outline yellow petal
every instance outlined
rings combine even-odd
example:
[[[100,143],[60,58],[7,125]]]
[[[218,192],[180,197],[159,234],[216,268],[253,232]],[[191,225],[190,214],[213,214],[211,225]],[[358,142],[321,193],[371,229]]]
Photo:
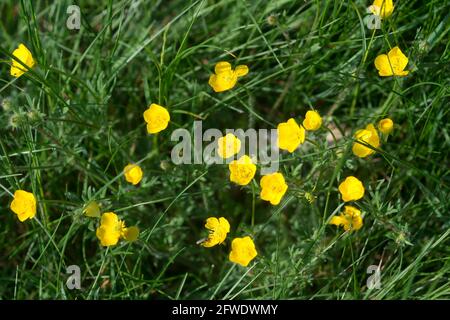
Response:
[[[107,213],[103,213],[101,219],[101,225],[104,226],[112,227],[117,228],[118,224],[119,226],[119,221],[118,217],[115,213],[111,212],[105,212]]]
[[[225,61],[220,61],[222,62],[218,62],[215,66],[215,72],[217,75],[222,73],[231,71],[231,65],[230,63]]]
[[[377,56],[374,63],[375,63],[375,66],[379,72],[379,75],[382,76],[391,76],[393,75],[392,68],[391,69],[389,62],[388,57],[386,54],[382,54],[378,56]]]
[[[131,226],[133,227],[126,228],[124,231],[124,239],[130,242],[136,241],[138,239],[139,235],[139,228],[135,226]]]
[[[238,65],[235,70],[236,73],[238,77],[241,77],[247,75],[249,71],[248,67],[245,65]]]
[[[395,75],[405,75],[403,69],[407,66],[408,62],[408,58],[403,54],[399,47],[396,46],[390,50],[388,54],[388,58],[389,60]]]
[[[330,224],[334,225],[339,226],[344,224],[344,219],[340,216],[333,216],[330,220],[329,224]]]

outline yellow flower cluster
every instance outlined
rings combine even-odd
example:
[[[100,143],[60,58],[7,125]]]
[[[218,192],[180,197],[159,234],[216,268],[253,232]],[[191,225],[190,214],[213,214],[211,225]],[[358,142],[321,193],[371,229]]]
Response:
[[[377,148],[379,148],[380,144],[380,139],[377,130],[373,124],[367,124],[366,128],[357,130],[354,136],[355,141],[352,147],[352,151],[355,156],[362,158],[364,158],[375,153]],[[393,130],[394,123],[390,118],[386,118],[379,121],[378,126],[379,131],[386,135],[390,134]]]
[[[318,112],[313,110],[311,110],[306,112],[305,118],[301,126],[298,125],[294,118],[290,118],[287,122],[283,122],[277,125],[278,143],[278,147],[283,150],[286,150],[291,153],[295,151],[300,144],[304,143],[306,135],[306,131],[316,131],[321,127],[322,123],[322,119]]]
[[[139,229],[135,226],[127,228],[124,221],[120,220],[117,215],[113,212],[107,212],[102,214],[100,224],[96,231],[96,235],[100,242],[102,246],[113,246],[117,244],[120,238],[122,238],[130,242],[137,240],[139,233]]]
[[[331,220],[330,219],[330,224],[343,227],[345,231],[359,230],[362,227],[363,223],[360,210],[352,206],[345,206],[344,208],[344,212],[342,213],[338,216],[333,216]]]
[[[121,238],[131,242],[139,238],[139,230],[136,226],[126,227],[124,222],[113,212],[101,213],[100,205],[95,201],[91,201],[85,207],[83,211],[87,217],[100,218],[100,223],[95,233],[102,246],[115,246]],[[306,112],[303,122],[299,125],[293,117],[277,125],[277,144],[279,149],[293,153],[306,139],[307,132],[320,130],[323,119],[317,111],[311,110]],[[249,68],[245,65],[238,65],[234,70],[229,62],[221,61],[216,64],[208,83],[216,93],[230,90],[236,86],[238,79],[248,74]],[[410,71],[405,70],[409,60],[397,46],[387,53],[377,56],[374,62],[380,76],[406,76]],[[288,190],[288,186],[282,173],[277,172],[260,177],[260,198],[272,205],[278,205]],[[357,130],[354,135],[353,154],[361,158],[374,154],[381,142],[374,124],[368,124],[365,128]],[[230,181],[241,186],[247,186],[255,177],[257,166],[247,154],[229,163]],[[246,267],[258,254],[251,236],[236,237],[231,241],[230,261]],[[208,231],[208,237],[201,241],[201,245],[208,248],[224,243],[230,230],[230,224],[225,217],[211,217],[206,220],[205,227]],[[168,109],[152,102],[143,115],[148,134],[155,134],[167,129],[171,119]],[[10,207],[21,222],[36,216],[36,199],[33,193],[17,189]],[[344,211],[330,219],[329,224],[343,227],[345,231],[359,230],[363,225],[361,211],[354,206],[346,205]],[[21,44],[14,52],[10,72],[12,76],[19,77],[36,65],[32,54],[25,45]],[[364,197],[365,190],[361,181],[353,176],[349,176],[339,185],[338,189],[344,202],[357,201]],[[218,154],[222,159],[227,159],[239,153],[241,149],[241,141],[230,132],[218,140]],[[124,180],[133,185],[138,185],[143,177],[143,169],[137,164],[127,164],[123,170]],[[393,14],[394,6],[392,0],[375,0],[371,8],[372,12],[384,19]],[[394,123],[390,118],[379,120],[378,129],[384,135],[392,134]]]
[[[233,238],[231,245],[231,251],[229,255],[229,260],[246,268],[250,262],[257,256],[255,245],[251,237],[246,236],[242,238]],[[227,219],[223,217],[218,218],[214,217],[211,217],[206,220],[205,228],[209,230],[209,234],[208,237],[200,242],[203,247],[212,247],[223,243],[230,231],[230,225]]]
[[[301,126],[292,118],[287,121],[278,125],[277,130],[277,139],[278,147],[291,153],[295,151],[299,145],[305,141],[305,135],[306,131],[317,131],[322,125],[322,119],[317,111],[308,111]],[[273,205],[278,205],[289,188],[282,173],[276,172],[261,177],[260,182],[260,198],[265,201],[269,202]],[[229,165],[230,177],[230,181],[242,186],[248,185],[252,180],[256,173],[256,166],[252,159],[247,155],[243,155],[238,159],[232,161]],[[231,242],[232,249],[229,256],[230,261],[246,267],[257,255],[253,240],[248,236],[241,238],[236,238]],[[202,246],[209,247],[222,243],[230,229],[228,221],[222,217],[218,219],[213,217],[207,219],[205,227],[210,230],[208,238],[202,242]],[[241,149],[241,141],[234,135],[229,133],[218,139],[218,155],[224,159],[229,158],[239,153]],[[211,77],[213,83],[217,78]],[[218,73],[218,66],[216,66],[216,73]]]
[[[408,75],[409,71],[404,71],[408,63],[408,59],[403,53],[398,46],[394,46],[387,54],[382,54],[377,56],[374,62],[376,69],[378,70],[379,76],[385,77],[390,76],[404,76]],[[374,15],[378,16],[382,19],[388,18],[393,12],[395,7],[392,0],[375,0],[369,8]]]
[[[351,206],[344,206],[344,212],[337,216],[333,216],[328,223],[338,226],[343,226],[345,231],[355,231],[360,229],[363,224],[363,220],[361,215],[361,211],[355,207]],[[349,176],[339,185],[338,189],[341,194],[343,202],[355,201],[359,200],[364,196],[365,190],[363,185],[361,181],[357,178],[353,176]]]
[[[237,66],[235,70],[233,70],[229,62],[221,61],[216,64],[215,69],[215,74],[211,75],[209,80],[209,84],[215,92],[221,92],[226,91],[232,89],[236,85],[238,78],[246,75],[250,71],[246,65],[241,65]]]

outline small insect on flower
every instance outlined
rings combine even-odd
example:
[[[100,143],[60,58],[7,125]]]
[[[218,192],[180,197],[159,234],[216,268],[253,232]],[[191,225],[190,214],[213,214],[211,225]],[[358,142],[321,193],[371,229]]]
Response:
[[[230,63],[223,61],[216,63],[215,70],[215,74],[211,75],[209,79],[209,84],[215,92],[221,92],[226,91],[232,89],[236,85],[238,78],[246,75],[250,71],[246,65],[238,65],[235,70],[232,70]]]
[[[343,226],[344,230],[347,231],[359,230],[363,225],[363,220],[361,216],[361,211],[353,206],[344,206],[344,211],[338,216],[333,216],[329,223],[338,226]]]
[[[409,71],[404,71],[404,70],[408,63],[408,59],[397,46],[389,51],[387,55],[383,54],[377,56],[374,62],[375,66],[378,71],[380,76],[404,76],[408,75]]]
[[[22,222],[28,219],[32,219],[36,214],[36,199],[33,193],[28,192],[23,190],[17,190],[14,194],[14,198],[10,205],[10,209],[17,215],[19,220]]]
[[[306,112],[305,118],[302,124],[305,129],[309,131],[315,131],[319,129],[321,127],[322,123],[322,119],[317,111],[316,111],[311,110]]]
[[[229,133],[224,136],[219,138],[218,141],[218,147],[217,151],[219,156],[224,159],[228,158],[235,155],[235,154],[240,153],[239,152],[241,148],[241,142],[236,136],[231,133]]]
[[[359,200],[360,199],[364,196],[365,190],[363,185],[361,181],[355,177],[353,176],[349,176],[340,184],[338,188],[344,202],[353,201]]]
[[[373,14],[381,17],[382,18],[386,18],[390,16],[393,12],[394,8],[393,1],[391,0],[375,0],[371,6],[370,5],[369,9]]]
[[[124,174],[126,181],[134,185],[136,185],[142,180],[143,174],[141,167],[135,164],[128,164],[124,169]]]
[[[149,134],[157,133],[166,129],[170,120],[170,115],[166,108],[156,104],[152,103],[147,110],[143,114],[145,122],[147,123],[147,130]]]
[[[229,255],[229,260],[234,263],[236,263],[246,268],[250,262],[257,256],[257,252],[253,241],[251,237],[246,236],[242,238],[236,238],[232,240],[231,247],[231,251]]]
[[[232,161],[229,165],[230,175],[230,181],[243,186],[248,184],[253,178],[256,172],[256,165],[252,161],[251,157],[244,155],[237,160]]]
[[[100,216],[100,208],[99,204],[95,201],[90,201],[85,207],[83,211],[84,214],[88,217],[99,218]]]
[[[381,132],[386,135],[391,133],[393,130],[394,124],[393,120],[389,118],[385,118],[385,119],[380,120],[378,124],[378,128],[380,131]]]
[[[230,225],[228,221],[223,217],[218,218],[214,217],[211,217],[206,220],[205,228],[209,230],[209,234],[207,238],[198,242],[205,247],[212,247],[220,244],[224,242],[227,236],[230,231]]]
[[[33,57],[31,52],[29,50],[24,44],[20,44],[17,49],[14,50],[12,54],[16,59],[14,59],[13,58],[11,67],[10,72],[11,75],[17,78],[21,76],[30,69],[34,67],[36,63]]]
[[[282,174],[278,172],[263,176],[260,181],[261,191],[260,196],[262,200],[269,201],[273,205],[278,205],[286,192],[288,187]]]
[[[353,154],[358,157],[363,158],[375,153],[375,151],[363,143],[368,144],[374,148],[378,148],[380,146],[380,142],[378,134],[373,124],[368,124],[365,129],[361,129],[356,131],[354,137],[356,141],[353,143],[352,150]]]
[[[291,118],[286,122],[280,123],[277,127],[277,132],[278,140],[277,138],[278,147],[283,150],[286,150],[291,153],[295,151],[299,145],[305,141],[305,129],[297,124],[293,118]]]
[[[139,229],[135,226],[127,228],[124,221],[120,220],[117,215],[113,212],[107,212],[102,214],[100,224],[96,231],[96,236],[100,241],[102,246],[112,246],[117,244],[120,238],[122,238],[130,242],[137,240],[139,233]]]

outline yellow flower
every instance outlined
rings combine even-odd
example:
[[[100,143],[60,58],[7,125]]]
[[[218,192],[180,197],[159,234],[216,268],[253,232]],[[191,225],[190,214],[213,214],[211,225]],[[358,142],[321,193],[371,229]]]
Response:
[[[338,226],[343,226],[345,231],[354,230],[358,230],[362,227],[363,223],[363,220],[361,216],[361,211],[358,209],[352,206],[345,206],[344,208],[344,212],[343,212],[338,216],[333,216],[329,223]]]
[[[232,70],[230,63],[222,61],[217,63],[215,67],[215,74],[211,75],[209,79],[209,84],[215,92],[221,92],[226,91],[232,89],[236,85],[238,77],[245,76],[249,71],[247,65],[241,65],[237,66],[235,70]]]
[[[11,75],[17,78],[24,74],[27,70],[27,68],[22,65],[25,64],[29,69],[33,68],[36,63],[32,55],[32,54],[24,44],[20,44],[18,48],[13,51],[12,55],[18,59],[14,59],[13,58],[11,67],[10,72]],[[20,62],[24,63],[22,64]]]
[[[305,129],[299,126],[293,118],[291,118],[286,122],[281,123],[277,125],[278,144],[278,148],[289,151],[290,153],[294,152],[299,145],[304,142],[305,138]]]
[[[233,239],[231,245],[232,249],[229,255],[229,260],[242,266],[247,267],[250,262],[257,256],[257,252],[253,240],[249,236],[245,236],[247,237]]]
[[[386,18],[390,16],[393,12],[394,8],[393,1],[391,0],[375,0],[372,5],[369,8],[373,14],[380,16],[382,18]]]
[[[256,172],[256,165],[252,162],[251,158],[246,155],[244,155],[237,160],[232,161],[229,165],[230,175],[230,181],[240,185],[247,185],[253,178]]]
[[[282,174],[277,172],[275,173],[263,176],[260,181],[260,185],[262,190],[260,196],[262,200],[269,201],[273,205],[277,205],[280,203],[281,199],[287,191],[288,187]]]
[[[149,134],[157,133],[167,128],[168,124],[170,120],[170,115],[166,108],[156,104],[152,103],[147,110],[143,114],[145,120],[147,124],[147,130]]]
[[[141,180],[143,175],[143,172],[139,165],[133,164],[128,164],[124,169],[124,173],[126,181],[134,185],[138,184]]]
[[[207,239],[202,242],[202,246],[207,247],[212,247],[219,244],[223,243],[227,235],[230,231],[230,225],[228,221],[223,217],[217,218],[211,217],[206,220],[205,228],[210,229],[209,234]]]
[[[378,129],[384,134],[390,134],[393,130],[394,123],[393,122],[390,118],[387,118],[380,120],[378,124]]]
[[[357,131],[354,136],[355,140],[356,140],[353,144],[352,148],[352,152],[358,157],[363,158],[375,153],[375,150],[368,147],[361,143],[365,143],[368,144],[377,149],[380,145],[379,137],[377,132],[373,124],[368,124],[365,129],[361,129]]]
[[[24,220],[33,218],[36,214],[36,201],[35,197],[32,193],[22,190],[17,190],[14,194],[14,199],[11,204],[10,208],[18,217],[21,222],[26,221]]]
[[[234,135],[230,133],[229,133],[225,135],[225,136],[218,139],[218,149],[217,151],[220,157],[225,159],[235,155],[235,154],[240,153],[239,152],[241,148],[241,141]]]
[[[90,217],[94,217],[96,218],[100,217],[100,208],[99,204],[95,201],[91,201],[85,208],[83,211],[86,216]]]
[[[317,111],[307,111],[305,118],[303,122],[303,126],[306,130],[311,131],[315,131],[319,129],[321,127],[322,123],[322,119]]]
[[[380,76],[405,76],[410,72],[404,70],[408,63],[408,59],[397,46],[389,51],[387,55],[386,54],[382,54],[376,57],[374,64],[379,73]]]
[[[344,202],[353,201],[359,200],[360,199],[364,196],[365,190],[363,185],[361,181],[355,177],[353,176],[349,176],[340,184],[338,188]]]
[[[100,240],[102,246],[112,246],[117,244],[120,238],[123,238],[128,241],[135,241],[138,237],[139,233],[139,229],[136,227],[125,228],[125,221],[120,220],[116,214],[112,212],[107,212],[102,214],[101,219],[100,226],[97,228],[96,233],[97,238]]]

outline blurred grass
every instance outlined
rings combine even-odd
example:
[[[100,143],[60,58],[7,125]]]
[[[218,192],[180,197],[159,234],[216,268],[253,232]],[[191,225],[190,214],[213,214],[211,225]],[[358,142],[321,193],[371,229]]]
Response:
[[[395,1],[395,13],[375,33],[364,26],[363,20],[368,1],[246,1],[242,0],[154,1],[79,1],[82,15],[82,30],[70,31],[66,27],[68,1],[21,1],[5,0],[0,3],[0,75],[0,205],[0,298],[5,299],[91,298],[112,299],[196,298],[313,299],[450,299],[449,144],[449,1]],[[319,110],[329,128],[344,137],[327,144],[325,129],[307,136],[312,141],[293,154],[282,153],[281,168],[291,189],[277,208],[258,200],[258,185],[239,188],[229,183],[226,165],[172,165],[170,132],[179,126],[193,131],[193,120],[203,119],[203,128],[276,128],[276,124],[294,116],[299,120],[311,106]],[[95,236],[96,221],[83,217],[82,209],[91,199],[100,202],[103,210],[116,211],[130,225],[138,225],[142,232],[139,242],[103,249]],[[351,235],[323,223],[341,207],[336,185],[348,174],[358,176],[366,185],[366,196],[358,204],[364,213],[364,227]],[[376,155],[364,160],[355,158],[349,149],[354,131],[387,115],[396,122],[395,130]],[[206,83],[215,63],[222,60],[249,65],[250,71],[231,92],[216,95]],[[380,78],[373,64],[374,58],[397,44],[409,58],[407,78]],[[38,219],[21,224],[9,210],[10,192],[20,188],[34,192],[39,200]],[[233,266],[228,260],[230,239],[247,234],[254,235],[259,255],[250,269]],[[194,244],[205,235],[204,220],[210,216],[226,216],[233,228],[225,246],[206,249]],[[168,107],[173,117],[169,129],[154,137],[146,135],[142,113],[152,101]],[[17,80],[9,75],[10,54],[23,41],[38,61],[38,66]],[[128,185],[120,174],[127,163],[140,161],[146,177],[138,188]],[[66,289],[66,266],[74,264],[82,268],[82,291]],[[382,265],[381,289],[367,290],[368,265]],[[311,193],[316,199],[310,204],[304,193]]]

